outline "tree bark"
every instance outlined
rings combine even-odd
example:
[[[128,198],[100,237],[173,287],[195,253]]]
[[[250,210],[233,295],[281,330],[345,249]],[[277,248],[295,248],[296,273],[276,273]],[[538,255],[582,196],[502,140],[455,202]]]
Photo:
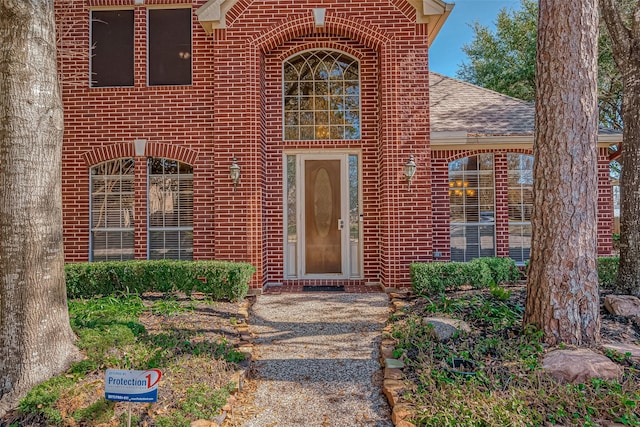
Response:
[[[621,291],[640,297],[640,207],[640,16],[640,6],[637,1],[630,14],[629,27],[623,19],[615,0],[601,0],[602,15],[612,40],[614,58],[622,74],[623,86],[623,102],[622,113],[624,126],[621,161],[622,168],[620,180],[621,196],[620,245],[620,259],[617,283]]]
[[[61,99],[57,76],[53,0],[3,0],[0,4],[0,280],[0,416],[12,408],[31,387],[66,369],[78,355],[69,321],[64,274],[64,259],[62,241],[61,159],[63,120]]]
[[[598,13],[596,0],[557,1],[553,0],[541,0],[539,10],[536,91],[536,130],[534,146],[534,206],[532,218],[533,233],[524,322],[535,326],[543,332],[545,342],[551,345],[563,344],[586,345],[598,342],[600,329],[598,279],[596,266],[597,252],[596,216],[597,210],[597,137],[598,123],[597,100],[597,59]]]

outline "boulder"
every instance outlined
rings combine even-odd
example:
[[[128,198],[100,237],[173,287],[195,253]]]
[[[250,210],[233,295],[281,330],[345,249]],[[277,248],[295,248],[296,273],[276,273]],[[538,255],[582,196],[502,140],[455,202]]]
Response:
[[[583,383],[592,378],[613,379],[619,378],[623,372],[621,367],[605,356],[587,349],[577,349],[573,350],[557,350],[549,352],[544,358],[542,368],[555,379],[561,382],[576,383]]]
[[[452,338],[455,334],[461,332],[468,333],[472,332],[470,327],[465,321],[444,317],[437,317],[427,317],[423,319],[424,324],[432,324],[435,338],[442,342],[446,341]]]
[[[613,350],[622,355],[629,353],[631,354],[631,358],[636,360],[640,360],[640,346],[632,344],[624,343],[609,343],[602,346],[608,349]]]
[[[611,314],[629,317],[640,317],[640,299],[634,296],[626,295],[609,295],[605,297],[604,306]]]

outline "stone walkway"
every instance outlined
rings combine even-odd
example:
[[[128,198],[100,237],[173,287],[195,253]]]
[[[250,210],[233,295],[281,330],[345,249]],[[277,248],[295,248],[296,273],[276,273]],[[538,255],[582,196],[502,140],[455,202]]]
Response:
[[[381,392],[382,374],[379,362],[379,345],[383,328],[389,314],[389,301],[386,294],[304,293],[303,294],[260,295],[253,306],[249,323],[251,333],[256,335],[254,353],[256,380],[253,402],[255,414],[244,422],[244,427],[392,427],[389,406]]]

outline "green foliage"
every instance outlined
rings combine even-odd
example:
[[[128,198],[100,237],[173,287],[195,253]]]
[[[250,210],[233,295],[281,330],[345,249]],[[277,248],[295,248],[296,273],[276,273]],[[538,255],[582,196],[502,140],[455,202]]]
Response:
[[[217,261],[183,261],[162,260],[158,261],[133,261],[111,262],[74,263],[65,265],[67,291],[69,298],[88,298],[99,295],[112,295],[118,292],[143,294],[150,291],[166,293],[180,291],[190,294],[195,291],[204,293],[216,300],[241,300],[247,295],[249,282],[256,269],[249,264]]]
[[[57,376],[31,389],[23,399],[19,402],[18,410],[24,414],[30,414],[35,418],[39,416],[44,418],[49,424],[58,425],[62,422],[62,416],[56,405],[57,402],[63,390],[72,386],[75,381],[71,378],[64,376]]]
[[[221,408],[225,405],[230,393],[231,385],[221,389],[214,389],[205,384],[198,384],[187,389],[185,398],[178,409],[174,411],[168,416],[158,417],[155,421],[157,427],[189,427],[192,420],[201,419],[212,419],[218,415]]]
[[[538,7],[535,0],[522,0],[520,10],[508,12],[506,8],[501,10],[495,23],[496,28],[495,33],[490,27],[486,27],[476,22],[472,25],[474,33],[474,40],[462,48],[469,59],[469,63],[462,64],[457,74],[461,79],[492,90],[527,101],[533,101],[535,94],[535,67]]]
[[[543,334],[532,326],[522,327],[522,293],[513,293],[519,297],[503,301],[490,297],[486,291],[465,293],[461,297],[441,298],[427,304],[419,301],[405,308],[405,315],[392,323],[391,337],[396,343],[393,355],[403,360],[405,379],[410,380],[409,390],[404,396],[414,409],[411,422],[420,427],[443,426],[480,426],[484,427],[562,425],[597,426],[609,422],[617,422],[629,426],[640,426],[640,389],[637,383],[637,372],[632,368],[624,368],[627,372],[620,381],[593,380],[585,384],[561,384],[541,373],[540,361],[544,353]],[[474,333],[460,334],[445,342],[437,341],[430,327],[423,322],[424,312],[454,312],[454,317],[470,323]],[[460,372],[452,362],[457,358],[468,362],[474,373]],[[629,357],[610,353],[612,359],[625,361]]]
[[[64,404],[70,401],[81,401],[80,396],[96,396],[96,380],[86,381],[85,377],[95,378],[97,372],[107,368],[124,369],[140,369],[159,368],[166,372],[178,372],[187,362],[192,366],[206,366],[209,370],[213,360],[226,360],[220,366],[228,366],[226,362],[235,363],[242,361],[245,357],[225,340],[211,341],[203,339],[199,331],[186,328],[165,328],[162,333],[149,333],[140,322],[140,316],[162,315],[168,316],[194,309],[193,301],[180,302],[169,298],[164,305],[156,301],[152,304],[147,304],[136,294],[117,294],[113,296],[72,300],[68,302],[71,326],[78,337],[76,344],[86,355],[86,359],[73,364],[67,372],[33,388],[19,404],[19,411],[23,419],[36,420],[34,424],[55,426],[66,425],[93,425],[99,423],[110,423],[114,416],[114,403],[101,398],[72,411]],[[194,419],[192,413],[202,415],[207,418],[225,404],[229,393],[229,386],[217,389],[203,382],[189,389],[179,409],[165,417],[165,425],[189,425]]]
[[[477,262],[482,262],[488,266],[491,272],[492,278],[495,284],[512,283],[521,279],[521,275],[520,271],[513,260],[511,258],[491,257],[487,257],[485,258],[479,258]]]
[[[534,0],[521,0],[521,7],[517,10],[502,9],[499,14],[495,23],[495,31],[488,26],[484,26],[476,22],[472,24],[474,39],[462,48],[468,58],[468,62],[462,64],[457,74],[458,78],[489,89],[526,101],[533,101],[535,94],[535,72],[537,33],[538,1]],[[599,48],[598,67],[598,99],[600,126],[622,130],[621,106],[622,102],[622,80],[613,58],[611,40],[606,30],[602,26],[598,43]],[[631,16],[630,11],[626,10],[627,16]]]
[[[618,291],[617,286],[617,279],[619,263],[619,257],[603,257],[598,259],[597,263],[598,269],[598,276],[601,287],[605,289],[611,290]]]
[[[447,289],[457,289],[464,285],[468,285],[478,289],[505,282],[512,282],[520,278],[520,274],[513,260],[506,258],[480,258],[467,262],[445,262],[413,263],[410,267],[410,271],[413,289],[418,295],[435,295],[443,293]]]
[[[78,422],[90,423],[93,425],[103,423],[108,423],[114,415],[115,402],[108,401],[102,397],[101,399],[85,408],[82,408],[73,413],[73,418]]]

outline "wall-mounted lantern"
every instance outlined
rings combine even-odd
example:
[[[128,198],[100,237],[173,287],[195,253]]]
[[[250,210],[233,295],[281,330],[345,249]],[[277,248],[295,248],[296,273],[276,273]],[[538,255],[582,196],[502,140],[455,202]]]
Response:
[[[234,155],[230,169],[230,177],[233,183],[234,187],[234,193],[235,191],[240,179],[240,167],[237,163],[237,159]]]
[[[410,191],[411,180],[415,174],[417,166],[413,155],[411,155],[409,160],[404,166],[404,174],[408,184],[408,190]]]

